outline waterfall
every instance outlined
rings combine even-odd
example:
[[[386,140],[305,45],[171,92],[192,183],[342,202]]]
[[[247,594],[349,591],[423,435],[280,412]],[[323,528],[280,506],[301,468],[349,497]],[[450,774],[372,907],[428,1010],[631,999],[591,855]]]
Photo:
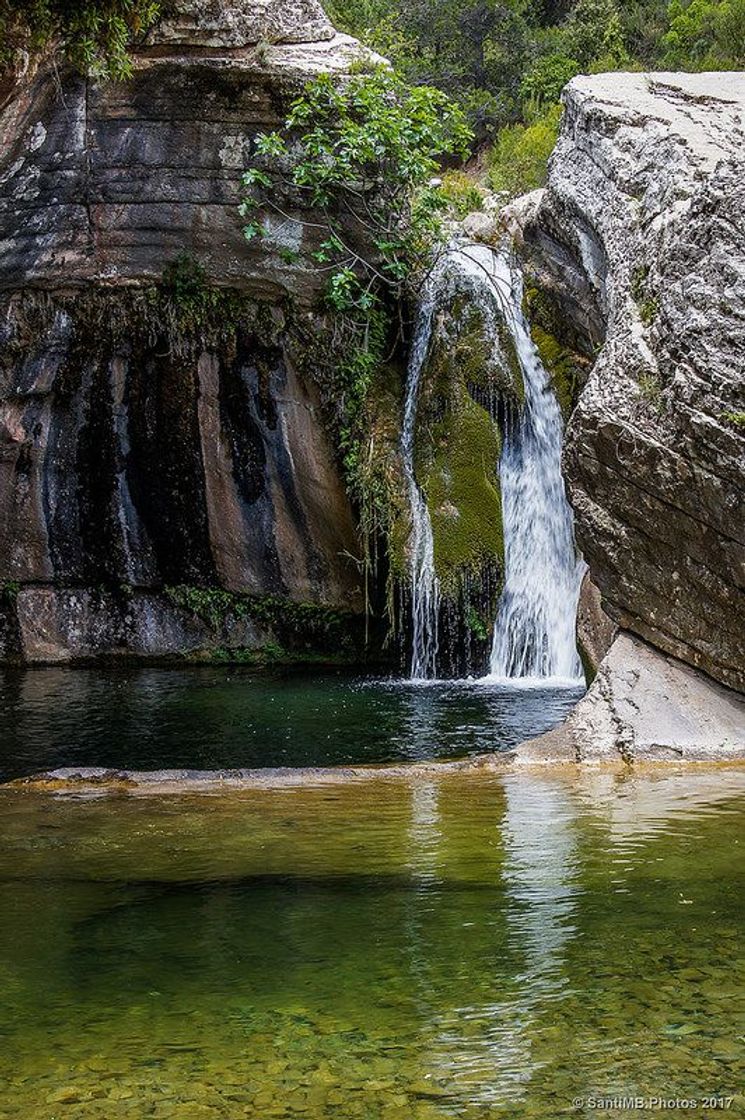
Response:
[[[436,679],[440,590],[435,567],[432,525],[425,498],[415,478],[415,431],[421,375],[427,359],[437,306],[455,290],[465,292],[478,307],[494,339],[495,354],[499,353],[498,329],[507,327],[522,372],[525,395],[524,405],[507,424],[500,467],[505,553],[505,581],[495,628],[490,671],[497,678],[561,678],[575,682],[583,676],[575,638],[577,604],[584,565],[575,552],[572,514],[566,498],[561,471],[562,423],[560,409],[522,313],[522,278],[512,267],[508,253],[480,245],[450,248],[430,275],[420,301],[408,369],[401,445],[412,527],[409,548],[413,641],[410,671],[411,679]]]
[[[437,675],[438,623],[440,589],[435,569],[433,531],[427,504],[415,478],[415,442],[416,420],[420,381],[429,347],[436,304],[439,269],[435,269],[428,279],[420,300],[408,368],[401,445],[412,527],[409,545],[409,561],[412,614],[412,651],[410,675],[412,680],[433,679]]]
[[[524,408],[507,425],[500,467],[505,553],[505,581],[495,628],[490,668],[492,676],[503,678],[560,678],[577,682],[584,676],[576,644],[576,618],[580,587],[585,567],[575,550],[572,512],[567,500],[561,469],[563,425],[560,409],[522,311],[522,275],[510,268],[506,257],[493,258],[491,266],[509,296],[504,319],[514,342],[523,375],[525,394]]]

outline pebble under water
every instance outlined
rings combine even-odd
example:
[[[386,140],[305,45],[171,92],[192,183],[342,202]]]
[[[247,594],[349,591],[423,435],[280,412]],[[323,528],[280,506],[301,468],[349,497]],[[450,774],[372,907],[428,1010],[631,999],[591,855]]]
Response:
[[[0,1111],[1,1120],[249,1120],[426,1120],[595,1116],[592,1099],[617,1095],[674,1098],[735,1097],[728,1115],[743,1116],[745,956],[742,846],[745,842],[745,771],[719,771],[626,777],[587,773],[568,779],[536,774],[418,777],[199,796],[59,795],[7,788],[0,790]],[[624,1109],[605,1109],[605,1116],[639,1115]],[[717,1115],[701,1107],[682,1115]]]

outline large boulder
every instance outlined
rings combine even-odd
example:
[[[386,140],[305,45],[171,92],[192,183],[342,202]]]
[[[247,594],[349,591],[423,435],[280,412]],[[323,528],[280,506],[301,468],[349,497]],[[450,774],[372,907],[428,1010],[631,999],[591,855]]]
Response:
[[[745,689],[745,314],[745,74],[617,74],[575,78],[565,90],[563,124],[543,195],[510,212],[530,274],[558,320],[598,358],[568,427],[565,463],[579,541],[608,612],[621,627],[732,688]]]
[[[745,697],[718,684],[705,675],[658,651],[630,634],[622,633],[615,640],[593,684],[564,725],[518,747],[515,756],[517,764],[551,764],[571,762],[636,763],[674,761],[725,761],[745,758]]]

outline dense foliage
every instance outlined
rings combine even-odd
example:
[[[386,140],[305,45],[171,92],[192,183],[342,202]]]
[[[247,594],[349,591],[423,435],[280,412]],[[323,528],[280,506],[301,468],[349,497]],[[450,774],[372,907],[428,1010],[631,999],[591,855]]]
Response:
[[[517,192],[540,184],[545,170],[545,160],[555,138],[557,117],[554,107],[565,83],[577,74],[623,69],[737,69],[745,65],[745,0],[457,0],[330,0],[327,6],[338,24],[390,58],[406,82],[437,86],[463,108],[479,140],[499,137],[491,158],[493,187]]]
[[[130,71],[129,46],[153,24],[160,13],[160,0],[0,0],[0,71],[11,65],[21,50],[38,51],[51,44],[81,71],[112,77],[125,77]]]

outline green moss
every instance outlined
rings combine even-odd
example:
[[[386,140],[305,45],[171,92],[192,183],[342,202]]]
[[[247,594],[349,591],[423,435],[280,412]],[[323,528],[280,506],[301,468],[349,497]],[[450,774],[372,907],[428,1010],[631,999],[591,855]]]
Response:
[[[0,605],[7,606],[12,606],[16,603],[20,590],[20,584],[16,581],[5,581],[0,583]]]
[[[271,312],[269,308],[258,305],[236,290],[218,287],[210,282],[202,265],[188,253],[182,253],[164,268],[161,283],[146,290],[145,298],[150,314],[168,334],[173,350],[180,351],[186,349],[192,340],[207,341],[228,337],[246,317],[254,321],[252,325],[271,335],[276,333],[276,323],[271,323]]]
[[[726,411],[721,413],[719,418],[723,422],[730,424],[736,428],[745,429],[745,412],[731,411]]]
[[[489,639],[490,628],[489,624],[479,613],[472,604],[467,611],[466,616],[466,625],[471,634],[479,641],[485,642]]]
[[[527,288],[524,295],[523,309],[530,326],[531,335],[544,367],[548,373],[565,421],[571,415],[587,376],[589,360],[572,345],[568,344],[562,332],[562,327],[554,307],[542,291],[536,288]]]
[[[455,407],[451,408],[433,430],[433,459],[421,481],[427,499],[433,530],[436,568],[445,592],[454,592],[464,572],[477,572],[488,561],[497,561],[501,568],[504,553],[501,500],[498,481],[498,467],[501,448],[498,430],[488,413],[462,389]]]
[[[455,602],[469,586],[498,584],[503,565],[502,509],[498,475],[501,441],[496,416],[501,402],[510,401],[515,408],[524,402],[524,386],[521,366],[512,336],[502,325],[496,327],[464,292],[454,295],[436,325],[421,385],[416,434],[415,471],[427,500],[433,530],[436,567],[445,598]],[[477,638],[480,631],[470,631]]]
[[[219,646],[213,649],[200,651],[187,655],[186,660],[203,664],[222,664],[246,666],[256,670],[270,669],[279,667],[322,666],[343,666],[353,664],[355,659],[349,655],[330,653],[317,653],[305,651],[289,650],[275,642],[268,642],[257,648]]]
[[[463,384],[522,402],[524,398],[524,384],[522,370],[513,338],[502,323],[498,323],[496,339],[482,311],[471,303],[466,295],[458,294],[451,300],[435,333],[423,381],[423,400],[419,411],[426,411],[428,401],[436,397],[448,398],[455,387]]]
[[[641,321],[646,326],[650,326],[658,314],[659,304],[657,296],[651,289],[650,282],[650,271],[648,266],[639,265],[633,272],[631,279],[631,294],[638,308]]]
[[[179,585],[165,588],[165,593],[172,603],[200,618],[215,632],[220,633],[226,624],[247,619],[273,634],[281,647],[297,652],[354,649],[354,634],[358,620],[356,615],[317,604],[297,602],[282,596],[269,595],[259,596],[229,591],[222,588]]]
[[[531,334],[540,356],[542,364],[549,374],[551,382],[565,420],[571,415],[578,393],[578,370],[575,355],[559,343],[557,339],[537,325],[532,325]]]

